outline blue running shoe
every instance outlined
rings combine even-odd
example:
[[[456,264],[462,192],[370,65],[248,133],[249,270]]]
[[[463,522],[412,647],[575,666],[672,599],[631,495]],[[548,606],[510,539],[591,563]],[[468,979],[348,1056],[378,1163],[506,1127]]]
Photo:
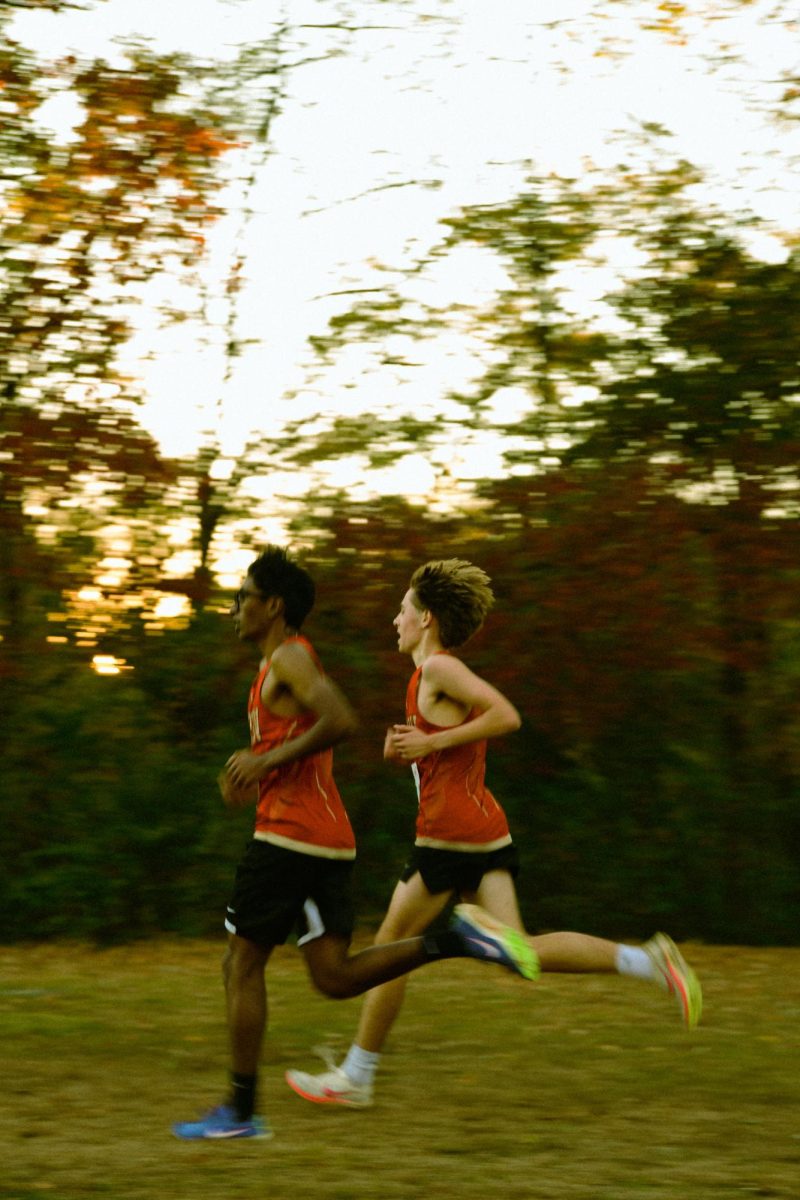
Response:
[[[177,1123],[173,1127],[174,1135],[183,1140],[228,1140],[242,1138],[253,1138],[268,1139],[274,1135],[262,1117],[254,1116],[246,1120],[239,1120],[229,1105],[219,1105],[198,1121]]]
[[[459,935],[467,956],[504,966],[529,980],[537,980],[540,973],[539,959],[524,934],[502,924],[477,905],[462,904],[455,907],[449,927]]]

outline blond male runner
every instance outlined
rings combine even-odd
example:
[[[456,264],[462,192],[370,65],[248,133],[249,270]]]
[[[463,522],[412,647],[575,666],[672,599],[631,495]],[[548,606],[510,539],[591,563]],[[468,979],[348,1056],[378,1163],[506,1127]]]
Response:
[[[274,947],[284,943],[295,926],[312,983],[327,997],[354,997],[403,973],[446,957],[471,957],[501,965],[531,979],[535,974],[535,956],[516,930],[505,929],[475,907],[461,906],[448,930],[430,937],[415,937],[350,953],[353,922],[351,879],[355,849],[353,833],[333,776],[331,747],[355,729],[355,715],[344,697],[323,671],[313,647],[299,631],[314,602],[315,590],[310,576],[279,547],[268,547],[251,565],[229,611],[240,639],[256,645],[262,659],[248,698],[250,747],[233,752],[219,781],[224,801],[233,808],[256,802],[255,832],[239,865],[225,923],[229,937],[223,968],[231,1057],[229,1097],[198,1120],[177,1122],[172,1131],[182,1140],[223,1140],[271,1137],[269,1125],[255,1112],[259,1061],[267,1014],[265,971]]]
[[[454,896],[478,905],[504,924],[524,934],[514,883],[518,861],[503,810],[484,784],[486,739],[512,732],[520,726],[519,714],[506,698],[451,653],[479,629],[494,600],[487,574],[466,561],[454,559],[426,563],[414,573],[395,620],[399,651],[411,655],[415,666],[406,695],[406,723],[392,726],[385,735],[384,758],[412,765],[419,801],[415,845],[375,940],[377,944],[418,935],[426,930]],[[580,933],[562,932],[526,937],[544,972],[617,973],[652,980],[676,997],[686,1026],[693,1029],[700,1017],[703,996],[697,978],[667,935],[657,934],[642,947],[627,946]],[[374,1077],[384,1044],[403,1003],[406,981],[404,976],[375,988],[365,998],[355,1039],[343,1063],[319,1075],[293,1070],[286,1072],[286,1081],[301,1097],[315,1102],[362,1108],[372,1104]]]

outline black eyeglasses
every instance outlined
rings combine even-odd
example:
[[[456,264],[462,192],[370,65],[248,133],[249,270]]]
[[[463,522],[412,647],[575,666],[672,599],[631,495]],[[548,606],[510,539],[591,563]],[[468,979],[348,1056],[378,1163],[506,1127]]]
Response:
[[[234,594],[234,607],[238,609],[248,597],[253,597],[261,599],[265,598],[259,591],[242,587]]]

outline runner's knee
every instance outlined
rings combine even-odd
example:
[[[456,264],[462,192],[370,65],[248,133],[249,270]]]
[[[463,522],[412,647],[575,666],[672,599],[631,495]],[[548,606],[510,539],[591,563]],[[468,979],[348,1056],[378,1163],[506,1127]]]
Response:
[[[358,994],[358,989],[354,989],[353,981],[339,969],[335,969],[327,965],[313,964],[309,963],[310,975],[316,989],[329,999],[344,999],[351,998]]]
[[[231,939],[226,951],[222,965],[223,975],[226,985],[247,979],[251,974],[263,972],[268,956],[264,950],[242,938]]]

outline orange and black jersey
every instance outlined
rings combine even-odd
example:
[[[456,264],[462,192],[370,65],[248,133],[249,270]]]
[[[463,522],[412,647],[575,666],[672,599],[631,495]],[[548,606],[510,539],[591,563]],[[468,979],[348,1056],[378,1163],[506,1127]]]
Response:
[[[416,845],[447,849],[489,851],[511,843],[508,824],[503,810],[485,784],[486,738],[482,740],[430,753],[411,765],[417,785],[419,804],[416,827]],[[412,676],[407,689],[406,704],[406,722],[426,734],[438,733],[442,728],[426,720],[418,707],[418,695],[422,674],[421,665]],[[465,722],[478,715],[478,710],[473,710],[465,717]]]
[[[352,828],[333,776],[333,752],[328,748],[276,768],[260,781],[255,827],[255,838],[309,854],[330,858],[355,858],[355,840]],[[311,728],[317,719],[313,712],[287,717],[276,715],[265,706],[261,697],[263,686],[270,669],[270,660],[259,671],[250,689],[248,704],[251,749],[258,754],[263,754],[299,736]],[[310,642],[299,635],[286,640],[299,643],[310,655],[322,674],[322,666]]]

